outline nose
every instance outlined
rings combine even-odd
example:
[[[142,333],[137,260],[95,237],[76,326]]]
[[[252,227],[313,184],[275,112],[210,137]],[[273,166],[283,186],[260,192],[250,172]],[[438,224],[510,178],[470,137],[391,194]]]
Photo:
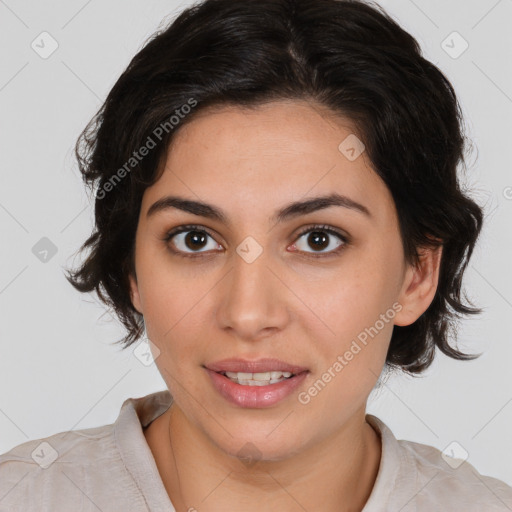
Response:
[[[233,268],[221,283],[220,292],[221,296],[217,316],[220,328],[230,331],[235,338],[246,341],[257,341],[283,329],[289,320],[288,301],[292,295],[280,278],[276,263],[263,251],[254,261],[250,262],[242,257],[238,253],[233,255]]]

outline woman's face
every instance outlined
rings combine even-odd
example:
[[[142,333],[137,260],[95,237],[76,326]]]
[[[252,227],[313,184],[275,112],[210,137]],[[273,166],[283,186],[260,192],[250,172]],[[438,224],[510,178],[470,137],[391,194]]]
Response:
[[[414,274],[405,263],[393,199],[383,181],[373,171],[348,122],[327,116],[320,106],[297,101],[279,101],[250,110],[234,107],[200,112],[197,118],[181,127],[171,146],[162,178],[144,192],[136,239],[135,265],[137,280],[131,279],[133,304],[144,316],[149,339],[158,348],[156,364],[183,416],[195,430],[225,452],[234,455],[250,447],[263,459],[280,459],[328,439],[341,429],[363,425],[366,401],[383,368],[394,324],[411,324],[422,312],[408,305],[406,292]],[[293,207],[289,205],[336,194],[347,198],[344,205]],[[169,196],[179,197],[182,207],[151,206]],[[238,383],[218,372],[233,371],[239,379],[258,380],[260,386]],[[282,381],[282,374],[264,375],[268,371],[289,371],[296,375]],[[193,223],[181,233],[166,241],[169,231]],[[262,359],[278,360],[272,365]]]

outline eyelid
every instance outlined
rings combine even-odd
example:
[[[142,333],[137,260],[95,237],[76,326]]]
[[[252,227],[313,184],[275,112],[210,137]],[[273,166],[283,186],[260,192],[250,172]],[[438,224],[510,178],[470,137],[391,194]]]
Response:
[[[320,231],[324,231],[330,234],[333,234],[337,236],[345,242],[348,243],[350,240],[349,236],[340,230],[332,226],[324,224],[314,224],[309,226],[304,227],[296,236],[299,237],[306,233],[311,232],[316,230]]]
[[[314,252],[296,251],[305,257],[320,258],[324,257],[335,256],[348,245],[351,243],[351,237],[333,226],[322,224],[312,224],[302,228],[295,236],[293,244],[295,244],[300,237],[307,233],[316,231],[323,231],[331,235],[338,237],[343,243],[335,249],[324,253],[320,252],[316,253]],[[208,228],[202,225],[195,224],[179,225],[166,232],[162,240],[167,244],[175,236],[184,232],[195,231],[203,232],[210,236],[214,241],[216,235]],[[205,252],[192,252],[188,253],[175,249],[170,249],[174,254],[185,257],[205,257],[210,256],[209,251]]]

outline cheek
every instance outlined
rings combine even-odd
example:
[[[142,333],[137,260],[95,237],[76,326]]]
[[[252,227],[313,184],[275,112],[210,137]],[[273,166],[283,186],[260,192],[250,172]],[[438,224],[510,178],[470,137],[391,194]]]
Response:
[[[366,253],[359,253],[357,258],[352,259],[335,275],[303,290],[315,315],[310,317],[315,324],[310,323],[312,339],[322,340],[315,344],[315,350],[319,359],[318,372],[334,383],[329,385],[332,394],[331,401],[345,401],[350,396],[356,396],[371,390],[384,365],[393,329],[393,320],[397,312],[396,297],[396,289],[398,266],[391,251],[386,255],[384,251],[374,251],[369,258]]]
[[[315,286],[308,285],[306,296],[315,312],[333,332],[333,338],[346,339],[355,336],[364,329],[373,325],[392,305],[396,296],[396,283],[395,272],[391,265],[385,264],[383,260],[377,263],[359,258],[360,261],[347,266]]]
[[[163,352],[170,350],[170,345],[169,341],[175,338],[187,321],[187,315],[193,314],[194,306],[200,299],[200,292],[194,293],[194,287],[190,287],[190,280],[187,284],[180,274],[167,263],[161,261],[161,254],[154,257],[150,253],[141,255],[137,271],[139,284],[139,291],[144,308],[144,318],[148,337]]]
[[[321,342],[315,344],[315,350],[318,361],[315,378],[312,384],[315,389],[309,388],[313,394],[317,393],[319,398],[315,399],[319,414],[329,416],[332,410],[342,410],[346,413],[353,412],[360,406],[374,387],[384,365],[393,329],[393,319],[397,311],[393,306],[393,297],[387,290],[384,280],[365,272],[361,274],[355,273],[335,284],[331,284],[327,294],[329,299],[318,300],[315,304],[319,305],[318,314],[329,327],[329,331],[322,329],[323,335],[315,337]]]

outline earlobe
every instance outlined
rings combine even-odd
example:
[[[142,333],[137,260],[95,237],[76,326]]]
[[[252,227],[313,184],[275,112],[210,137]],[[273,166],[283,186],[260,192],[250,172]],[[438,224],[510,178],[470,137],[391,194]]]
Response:
[[[133,274],[129,274],[130,290],[130,295],[132,304],[137,311],[141,314],[143,314],[138,286],[136,278]]]
[[[402,305],[401,311],[396,314],[394,324],[400,326],[406,326],[415,322],[428,308],[432,302],[438,287],[438,283],[442,256],[442,245],[437,247],[420,248],[419,253],[419,263],[415,266],[409,266],[407,270],[398,302]]]

